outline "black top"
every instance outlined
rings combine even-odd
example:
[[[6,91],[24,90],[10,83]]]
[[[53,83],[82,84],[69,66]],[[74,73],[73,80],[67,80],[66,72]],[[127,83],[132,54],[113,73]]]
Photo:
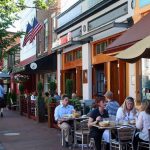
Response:
[[[93,118],[93,122],[97,120],[95,119],[99,116],[103,118],[108,118],[109,116],[107,110],[104,109],[103,115],[101,112],[100,114],[99,108],[97,108],[95,109],[91,112],[89,117]],[[94,131],[98,132],[99,130],[99,129],[95,127],[91,127],[90,130],[90,132],[96,132]]]

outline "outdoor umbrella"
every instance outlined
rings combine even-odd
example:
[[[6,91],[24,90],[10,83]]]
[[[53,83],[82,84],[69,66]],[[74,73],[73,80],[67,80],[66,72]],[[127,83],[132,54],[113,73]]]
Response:
[[[8,73],[0,72],[0,78],[10,78],[10,75]]]

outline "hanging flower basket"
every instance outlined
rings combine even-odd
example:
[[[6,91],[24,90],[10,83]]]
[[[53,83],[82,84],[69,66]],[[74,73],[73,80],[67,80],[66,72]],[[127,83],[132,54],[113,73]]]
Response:
[[[29,81],[29,76],[28,75],[16,74],[14,77],[14,81],[17,83],[22,83],[27,81],[28,79]]]

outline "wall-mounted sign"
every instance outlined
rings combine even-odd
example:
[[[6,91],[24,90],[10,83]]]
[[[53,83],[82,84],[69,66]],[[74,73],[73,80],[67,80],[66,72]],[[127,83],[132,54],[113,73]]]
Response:
[[[37,64],[34,62],[30,64],[30,68],[33,70],[37,69]]]
[[[59,45],[61,45],[65,44],[71,40],[72,36],[71,37],[71,32],[68,32],[68,34],[64,36],[59,39]]]

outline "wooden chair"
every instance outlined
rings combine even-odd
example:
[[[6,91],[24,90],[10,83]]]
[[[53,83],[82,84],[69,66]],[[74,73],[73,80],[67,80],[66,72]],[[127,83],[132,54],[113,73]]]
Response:
[[[150,150],[150,128],[148,129],[149,135],[149,142],[138,142],[138,150],[140,150],[141,147],[142,149],[145,148],[148,150]]]
[[[120,150],[121,150],[124,146],[126,150],[131,149],[133,149],[133,140],[135,132],[135,128],[133,127],[128,126],[124,126],[119,128],[118,127],[117,132],[118,138],[116,139],[112,139],[111,142],[111,147],[116,149],[116,148]]]

